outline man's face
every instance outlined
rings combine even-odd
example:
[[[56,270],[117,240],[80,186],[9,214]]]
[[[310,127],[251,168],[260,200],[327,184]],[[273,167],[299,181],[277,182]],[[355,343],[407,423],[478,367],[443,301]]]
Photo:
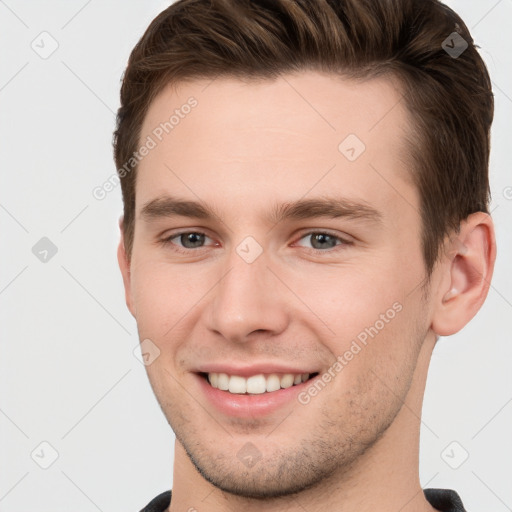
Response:
[[[141,340],[151,340],[149,354],[160,354],[147,367],[150,381],[162,409],[178,439],[202,476],[222,489],[249,497],[277,496],[304,489],[354,465],[394,421],[408,395],[429,326],[429,302],[422,302],[422,286],[425,275],[420,236],[419,194],[410,182],[403,139],[409,125],[401,94],[385,79],[356,83],[310,71],[274,80],[248,83],[233,79],[189,82],[165,89],[150,106],[140,137],[141,145],[151,138],[156,144],[140,162],[136,185],[136,223],[130,273],[125,275],[129,308],[136,318]],[[259,394],[260,386],[272,386],[276,379],[249,378],[251,395],[212,388],[204,373],[250,376],[276,374],[283,389]],[[300,201],[328,200],[341,207],[338,216],[322,214],[322,208],[291,209],[296,215],[275,217],[284,206]],[[216,212],[210,217],[179,215],[169,202],[169,198],[196,203]],[[167,135],[161,126],[178,108]],[[244,379],[230,379],[232,391],[246,384]],[[298,374],[317,375],[298,385]],[[184,107],[191,96],[197,102],[192,108]],[[292,373],[295,386],[289,386]]]

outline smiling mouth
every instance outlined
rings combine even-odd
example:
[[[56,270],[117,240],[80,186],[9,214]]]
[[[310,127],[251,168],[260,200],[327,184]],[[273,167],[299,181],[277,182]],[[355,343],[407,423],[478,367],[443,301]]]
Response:
[[[197,374],[207,381],[211,387],[234,394],[256,395],[274,392],[301,384],[319,375],[319,373],[285,374],[269,373],[271,374],[256,374],[247,378],[236,375],[229,375],[225,373],[209,373],[201,372]]]

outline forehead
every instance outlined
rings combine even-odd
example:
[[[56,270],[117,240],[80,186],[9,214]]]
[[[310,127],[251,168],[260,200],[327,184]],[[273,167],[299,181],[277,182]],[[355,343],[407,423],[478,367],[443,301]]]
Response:
[[[155,197],[171,193],[240,211],[252,204],[299,198],[313,192],[317,195],[335,192],[360,201],[389,203],[404,195],[410,196],[407,202],[418,202],[409,179],[404,137],[409,127],[407,113],[397,81],[381,78],[358,82],[331,75],[310,71],[285,75],[273,80],[244,81],[233,78],[188,81],[166,86],[150,105],[141,130],[140,145],[152,146],[139,163],[136,190],[137,209]]]

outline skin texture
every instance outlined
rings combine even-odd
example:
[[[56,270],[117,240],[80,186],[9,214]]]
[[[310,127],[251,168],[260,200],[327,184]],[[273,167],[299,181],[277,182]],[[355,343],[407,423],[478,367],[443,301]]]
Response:
[[[137,321],[140,340],[149,339],[160,349],[160,356],[145,368],[163,413],[176,434],[172,510],[318,511],[373,510],[401,512],[433,510],[422,494],[418,476],[418,454],[421,407],[430,357],[437,338],[457,332],[476,314],[487,294],[495,257],[494,231],[490,216],[479,212],[470,216],[447,242],[427,288],[421,246],[419,196],[407,176],[411,172],[402,138],[412,128],[396,82],[384,78],[358,83],[310,70],[271,81],[247,82],[229,78],[184,82],[166,89],[152,102],[141,131],[141,142],[193,95],[198,104],[140,161],[136,185],[136,217],[133,253],[128,258],[121,235],[118,254],[129,309]],[[206,400],[194,372],[201,363],[281,363],[325,373],[363,330],[372,325],[397,302],[401,308],[306,406],[294,400],[270,415],[237,419],[221,413]],[[340,196],[372,207],[381,213],[381,222],[341,217],[272,222],[266,218],[274,205],[303,198]],[[211,205],[219,216],[210,220],[179,217],[146,219],[140,213],[145,204],[167,194]],[[351,133],[365,143],[365,150],[352,162],[337,147]],[[250,264],[237,253],[237,246],[250,235],[264,251]],[[250,469],[236,455],[250,441],[262,456]],[[179,236],[164,244],[162,239],[183,231],[205,233],[204,242],[194,244]],[[317,241],[312,233],[327,232],[350,243]]]

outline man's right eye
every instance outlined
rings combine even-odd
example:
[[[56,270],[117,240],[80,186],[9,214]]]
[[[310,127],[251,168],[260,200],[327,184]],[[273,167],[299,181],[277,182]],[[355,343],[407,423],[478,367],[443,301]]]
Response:
[[[203,244],[206,238],[210,238],[206,234],[196,231],[183,231],[178,233],[174,233],[166,237],[160,241],[164,247],[173,246],[172,249],[180,253],[188,254],[195,249],[200,248],[198,249],[204,248],[199,244]],[[182,244],[181,246],[174,242],[173,239],[177,239]]]

